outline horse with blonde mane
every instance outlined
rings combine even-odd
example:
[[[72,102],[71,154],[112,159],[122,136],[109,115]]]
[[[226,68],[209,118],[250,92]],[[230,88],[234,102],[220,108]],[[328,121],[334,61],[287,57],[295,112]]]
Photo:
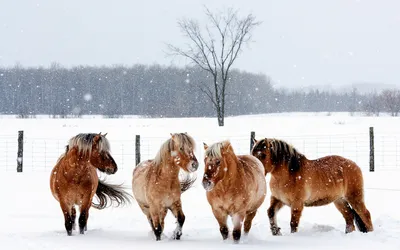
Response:
[[[364,200],[363,179],[362,172],[356,163],[348,159],[335,155],[327,156],[313,160],[308,159],[289,144],[281,140],[266,138],[255,142],[251,152],[256,157],[263,163],[266,173],[271,173],[270,185],[271,193],[271,199],[268,214],[270,222],[270,227],[273,235],[281,235],[280,229],[277,224],[276,217],[278,211],[285,205],[291,207],[291,219],[290,224],[292,233],[297,232],[300,219],[304,206],[322,206],[333,202],[336,207],[343,216],[346,223],[345,233],[349,233],[355,230],[354,220],[358,229],[362,232],[368,232],[373,231],[373,227],[370,214],[365,205]]]
[[[79,227],[81,235],[87,230],[87,223],[89,215],[89,210],[91,206],[97,209],[103,209],[107,207],[110,201],[115,203],[119,206],[129,201],[129,194],[122,190],[120,186],[107,184],[99,180],[96,170],[110,174],[115,174],[117,171],[117,165],[110,153],[110,148],[109,141],[105,138],[106,134],[78,134],[70,139],[66,149],[65,153],[61,155],[51,173],[50,180],[50,185],[51,191],[54,197],[60,204],[64,216],[66,233],[71,237],[75,224],[76,212],[75,205],[80,206]],[[98,197],[99,203],[93,203],[92,200],[95,195]]]
[[[228,141],[214,143],[210,147],[204,143],[205,155],[205,166],[204,175],[202,183],[207,192],[206,195],[215,217],[219,224],[220,230],[223,240],[227,240],[229,231],[227,225],[227,218],[229,214],[232,218],[234,227],[232,234],[234,242],[238,243],[241,236],[242,224],[244,220],[244,234],[248,234],[252,225],[252,221],[256,214],[257,210],[264,201],[266,194],[266,183],[264,169],[260,161],[255,157],[251,155],[236,155],[230,142]]]
[[[154,233],[157,241],[161,240],[161,236],[164,229],[164,219],[169,209],[177,220],[177,225],[172,237],[177,240],[181,239],[183,225],[185,221],[185,216],[182,209],[181,194],[187,190],[192,186],[196,179],[189,176],[181,181],[179,178],[180,169],[186,172],[195,172],[198,167],[198,162],[194,153],[195,145],[194,139],[186,133],[171,134],[171,137],[163,143],[156,155],[155,159],[143,161],[137,165],[133,172],[132,183],[132,188],[133,194],[141,209],[146,216]]]

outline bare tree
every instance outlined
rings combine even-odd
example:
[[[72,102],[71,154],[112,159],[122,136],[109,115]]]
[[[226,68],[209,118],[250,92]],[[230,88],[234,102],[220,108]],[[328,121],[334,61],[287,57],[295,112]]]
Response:
[[[384,90],[381,94],[381,97],[384,107],[390,112],[392,116],[398,116],[398,114],[400,110],[400,91],[395,89],[386,89],[388,90]]]
[[[369,116],[376,115],[374,116],[379,116],[381,111],[382,111],[382,98],[375,92],[367,96],[367,99],[363,106],[365,114]]]
[[[208,22],[203,31],[200,27],[198,21],[190,19],[184,19],[177,21],[182,33],[189,41],[185,49],[169,44],[168,47],[172,55],[181,56],[188,59],[195,65],[212,75],[212,83],[199,86],[201,90],[206,94],[211,101],[216,111],[219,126],[224,126],[226,91],[226,86],[229,81],[230,71],[232,66],[242,51],[243,45],[250,41],[253,29],[261,23],[255,21],[255,16],[249,14],[244,17],[240,17],[237,10],[229,9],[225,12],[213,13],[206,7],[205,12]]]

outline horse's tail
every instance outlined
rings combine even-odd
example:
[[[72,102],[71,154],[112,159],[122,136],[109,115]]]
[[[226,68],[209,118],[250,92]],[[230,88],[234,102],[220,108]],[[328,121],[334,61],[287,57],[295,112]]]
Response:
[[[356,226],[360,232],[367,233],[368,231],[367,227],[366,225],[356,211],[352,208],[352,212],[354,216],[354,219]]]
[[[97,209],[103,209],[107,207],[113,203],[117,203],[116,204],[117,207],[123,205],[130,202],[131,195],[124,191],[121,185],[106,184],[99,179],[98,182],[98,186],[96,191],[96,195],[98,199],[99,203],[97,204],[93,202],[92,201],[92,206]]]
[[[191,175],[186,173],[184,174],[186,175],[179,180],[180,181],[181,193],[185,192],[186,191],[192,187],[195,182],[197,178],[195,174]]]

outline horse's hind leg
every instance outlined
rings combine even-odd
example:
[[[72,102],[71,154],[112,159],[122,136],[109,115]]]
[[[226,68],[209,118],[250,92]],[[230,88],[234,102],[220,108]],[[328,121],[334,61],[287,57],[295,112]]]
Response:
[[[247,213],[245,218],[244,225],[244,231],[245,235],[249,233],[250,230],[252,225],[252,221],[254,218],[256,214],[257,210],[256,211],[250,212]]]
[[[60,201],[60,205],[64,216],[65,224],[65,228],[67,232],[67,233],[70,237],[72,234],[73,223],[72,219],[71,210],[71,206],[69,206],[66,202]]]
[[[167,210],[159,206],[150,206],[149,212],[150,212],[151,219],[153,224],[153,228],[152,228],[156,238],[156,242],[157,241],[161,240],[161,236],[163,231],[164,225],[164,220]]]
[[[349,204],[345,199],[339,199],[334,202],[334,203],[336,207],[343,216],[345,220],[346,224],[346,226],[345,233],[349,233],[354,231],[355,230],[354,221],[354,215],[352,211],[352,209]]]
[[[278,211],[282,208],[284,204],[274,196],[271,196],[270,205],[270,206],[268,210],[268,215],[270,223],[270,228],[273,235],[281,235],[280,229],[277,224],[277,221],[276,216]]]
[[[177,220],[177,225],[175,231],[174,229],[173,238],[179,241],[182,234],[182,228],[185,221],[185,216],[182,209],[182,205],[180,200],[179,200],[173,204],[170,209],[173,214]]]
[[[362,193],[359,195],[355,195],[347,198],[348,201],[354,210],[355,214],[355,218],[356,224],[359,230],[364,233],[368,232],[373,231],[373,225],[371,219],[370,213],[366,207],[363,199],[363,195]]]

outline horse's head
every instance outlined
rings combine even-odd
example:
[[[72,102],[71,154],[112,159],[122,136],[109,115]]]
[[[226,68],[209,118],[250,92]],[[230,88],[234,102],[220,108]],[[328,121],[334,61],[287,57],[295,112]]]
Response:
[[[207,144],[203,143],[205,151],[205,157],[204,161],[205,163],[205,167],[203,179],[202,184],[206,191],[210,191],[214,188],[216,184],[224,178],[228,170],[229,164],[227,155],[233,153],[233,149],[229,141],[215,143],[209,147]]]
[[[110,146],[108,141],[106,137],[107,133],[103,135],[101,133],[94,135],[93,140],[92,147],[90,157],[90,163],[102,172],[104,172],[108,174],[114,174],[117,172],[118,168],[116,163],[110,153]]]
[[[265,172],[265,174],[270,173],[273,169],[273,164],[271,164],[270,147],[269,143],[267,138],[258,141],[254,138],[253,141],[254,145],[251,151],[251,154],[260,160],[264,166]]]
[[[173,158],[174,164],[178,166],[187,172],[195,172],[198,168],[199,164],[195,155],[193,151],[194,151],[195,147],[195,143],[193,139],[186,133],[176,133],[171,135],[171,143],[172,141],[171,155]]]

